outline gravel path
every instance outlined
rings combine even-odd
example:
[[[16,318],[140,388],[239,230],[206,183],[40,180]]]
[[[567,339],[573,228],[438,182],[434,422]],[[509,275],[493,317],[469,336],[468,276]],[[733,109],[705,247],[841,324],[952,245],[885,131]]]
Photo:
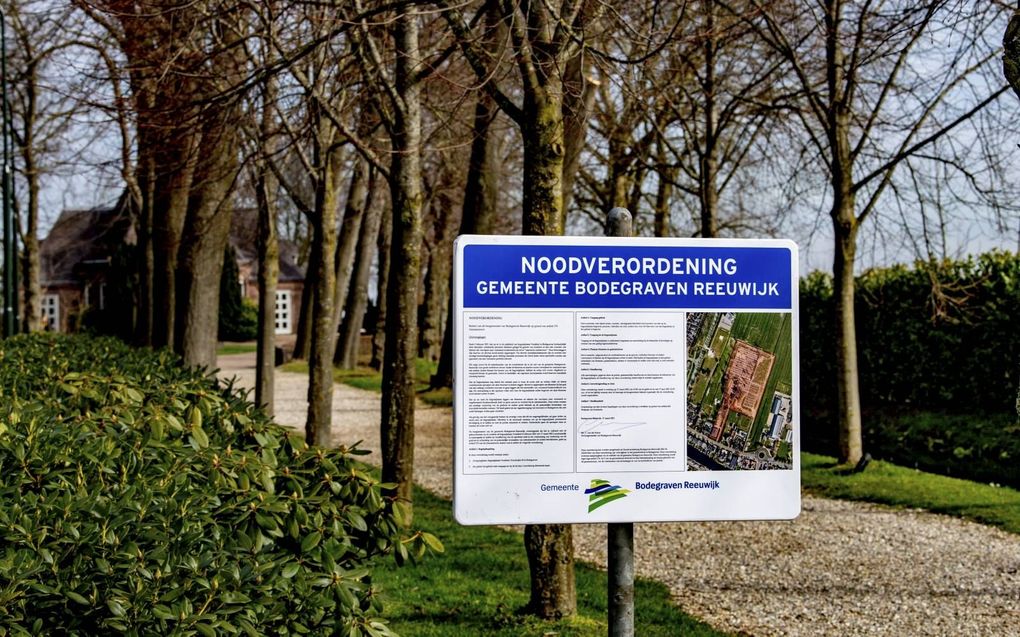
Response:
[[[744,522],[635,525],[636,574],[666,583],[680,607],[719,628],[747,635],[929,635],[1020,636],[1020,537],[977,524],[930,513],[805,496],[802,515],[793,522]],[[452,496],[452,421],[450,409],[417,404],[415,470],[416,482],[447,498]],[[336,444],[364,440],[365,449],[378,449],[379,395],[338,384],[334,390]],[[277,422],[302,429],[306,412],[306,376],[279,372],[276,379]],[[606,562],[604,525],[575,525],[575,547],[578,557],[604,567]],[[254,384],[254,354],[220,357],[221,376],[237,376],[241,386]],[[364,457],[378,463],[377,452]]]

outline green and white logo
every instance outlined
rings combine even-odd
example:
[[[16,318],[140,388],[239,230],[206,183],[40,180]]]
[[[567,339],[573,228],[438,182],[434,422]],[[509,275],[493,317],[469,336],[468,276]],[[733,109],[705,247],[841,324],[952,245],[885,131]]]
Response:
[[[618,485],[611,485],[608,481],[601,479],[592,479],[589,488],[585,490],[585,494],[589,495],[589,502],[588,511],[589,513],[602,506],[612,501],[620,499],[626,496],[630,491],[622,488]]]

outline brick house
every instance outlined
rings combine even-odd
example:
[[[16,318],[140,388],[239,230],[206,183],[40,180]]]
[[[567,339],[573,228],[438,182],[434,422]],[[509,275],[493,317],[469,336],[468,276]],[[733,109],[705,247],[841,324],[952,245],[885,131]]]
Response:
[[[304,269],[298,266],[298,248],[292,241],[279,240],[279,271],[276,295],[276,334],[295,334],[297,330],[298,311],[301,306],[305,274]],[[257,212],[253,209],[236,209],[233,214],[231,232],[229,241],[236,255],[243,297],[257,303],[258,299],[257,222]]]
[[[121,207],[98,207],[90,209],[65,209],[40,245],[42,304],[43,321],[47,328],[63,332],[74,331],[81,327],[83,317],[87,311],[109,311],[118,306],[114,296],[120,264],[126,259],[131,246],[137,245],[137,234],[129,215]],[[277,334],[293,334],[297,328],[297,309],[300,305],[304,282],[304,270],[296,263],[298,249],[291,242],[281,241],[277,299]],[[235,249],[243,296],[257,302],[258,298],[254,211],[242,209],[234,212],[229,244]]]
[[[109,299],[112,260],[119,247],[136,245],[136,233],[128,215],[117,208],[65,209],[40,245],[40,255],[43,323],[46,329],[64,332],[76,330],[80,325],[81,317],[87,308],[106,309]]]

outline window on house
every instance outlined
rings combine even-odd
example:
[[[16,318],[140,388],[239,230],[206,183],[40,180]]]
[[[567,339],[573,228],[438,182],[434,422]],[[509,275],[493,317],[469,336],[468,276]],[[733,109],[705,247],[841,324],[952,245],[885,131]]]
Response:
[[[56,294],[45,294],[42,300],[42,312],[43,328],[47,331],[60,331],[59,314],[59,296]]]
[[[275,300],[275,334],[287,334],[291,333],[292,317],[291,290],[277,290]]]

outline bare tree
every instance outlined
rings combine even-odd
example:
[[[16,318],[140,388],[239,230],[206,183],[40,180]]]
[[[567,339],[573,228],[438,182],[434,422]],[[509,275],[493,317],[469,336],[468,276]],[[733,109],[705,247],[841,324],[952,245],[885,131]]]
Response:
[[[392,209],[392,239],[387,290],[386,339],[383,362],[383,396],[381,430],[383,461],[383,481],[397,484],[395,496],[409,503],[412,498],[414,438],[415,375],[416,371],[418,286],[420,269],[422,185],[420,158],[422,140],[420,79],[423,69],[419,39],[420,18],[412,9],[397,16],[393,30],[393,41],[396,57],[391,74],[381,63],[381,57],[372,45],[365,47],[370,54],[372,76],[383,85],[389,106],[386,126],[391,140],[393,153],[390,177]]]
[[[356,157],[354,161],[335,258],[336,280],[334,295],[334,333],[337,331],[348,295],[354,268],[360,233],[366,211],[371,201],[372,169],[370,162],[363,157]],[[371,135],[372,131],[378,124],[378,119],[371,108],[363,108],[360,113],[357,133],[358,139],[364,139]],[[335,345],[332,357],[335,360],[339,346]]]
[[[376,301],[377,305],[376,320],[372,341],[372,350],[370,365],[373,369],[381,370],[383,362],[386,341],[387,299],[386,291],[389,287],[390,261],[392,238],[392,224],[387,217],[381,225],[377,240],[377,246],[378,264],[376,282],[377,297]]]
[[[495,120],[498,110],[492,98],[485,91],[479,91],[476,101],[473,122],[473,134],[468,166],[459,234],[490,234],[493,230],[500,170],[497,152]],[[433,388],[453,386],[453,310],[454,300],[452,292],[448,299],[448,318],[444,331],[442,346],[436,372],[429,383]]]
[[[355,369],[359,355],[360,335],[368,303],[368,291],[372,265],[377,253],[377,243],[383,219],[383,208],[377,192],[377,172],[373,169],[370,177],[366,204],[365,218],[362,224],[355,259],[355,268],[347,299],[334,363],[344,369]]]
[[[18,160],[14,166],[23,178],[24,188],[22,193],[23,213],[17,224],[24,249],[21,272],[24,286],[23,326],[26,331],[38,331],[41,327],[40,250],[39,246],[40,192],[45,177],[53,171],[62,146],[61,139],[70,134],[71,118],[85,106],[69,96],[76,90],[56,90],[60,82],[53,66],[64,61],[56,58],[76,44],[75,26],[70,7],[58,7],[21,0],[8,0],[3,3],[4,14],[12,32],[15,45],[9,52],[8,69],[15,71],[12,77],[4,79],[10,89],[11,130]]]
[[[270,415],[274,414],[275,372],[276,293],[279,274],[279,247],[276,210],[277,181],[268,165],[269,158],[274,152],[275,140],[271,105],[275,99],[275,80],[267,77],[264,84],[258,141],[258,148],[253,167],[258,215],[257,259],[258,263],[258,335],[257,344],[255,401]]]
[[[720,0],[695,0],[666,6],[656,2],[632,3],[618,10],[625,16],[625,28],[604,31],[592,47],[592,55],[602,64],[592,112],[592,133],[583,161],[576,195],[589,222],[602,226],[605,211],[616,205],[629,208],[635,216],[636,231],[665,236],[687,233],[705,237],[774,232],[779,224],[776,208],[741,193],[770,189],[762,169],[770,154],[770,134],[789,99],[774,78],[783,65],[783,59],[763,44],[741,17],[750,10],[739,2],[727,9]],[[648,207],[655,213],[651,220],[643,212]]]
[[[189,365],[210,366],[214,365],[218,306],[217,286],[230,224],[232,192],[239,169],[238,141],[233,123],[238,118],[238,102],[221,98],[243,76],[245,62],[239,42],[245,37],[241,12],[213,1],[185,7],[159,0],[138,4],[116,0],[79,1],[75,3],[114,38],[126,58],[136,126],[138,192],[142,199],[139,217],[145,252],[151,240],[152,259],[145,258],[144,286],[153,302],[151,332],[145,340],[153,345],[174,347]]]
[[[785,65],[783,59],[764,45],[740,18],[751,9],[739,6],[740,15],[733,15],[721,6],[719,0],[701,0],[693,4],[689,17],[682,25],[679,38],[667,46],[665,68],[678,68],[681,81],[660,83],[658,89],[664,97],[666,127],[657,126],[661,133],[660,144],[667,147],[674,160],[674,185],[681,194],[692,199],[699,236],[714,237],[722,233],[733,235],[753,230],[774,230],[777,215],[773,209],[755,211],[738,192],[763,190],[768,186],[761,182],[762,165],[771,153],[770,130],[783,114],[790,97],[776,78]],[[725,196],[736,189],[737,196]]]
[[[992,3],[980,6],[959,2],[934,1],[885,3],[881,6],[838,0],[825,0],[814,5],[790,2],[765,3],[754,0],[755,12],[746,17],[762,39],[777,51],[789,66],[789,77],[802,99],[796,115],[813,157],[827,170],[829,210],[834,236],[834,289],[836,320],[840,461],[854,463],[862,457],[861,419],[854,312],[854,268],[860,227],[889,196],[896,196],[895,175],[909,160],[925,157],[937,165],[959,167],[964,175],[966,163],[955,158],[950,136],[994,103],[1007,89],[988,78],[997,50],[983,35],[987,26],[1000,18],[1003,10]]]
[[[354,3],[354,14],[343,16],[342,24],[356,27],[351,35],[353,53],[368,91],[370,105],[378,115],[389,138],[391,157],[389,167],[384,164],[377,151],[332,108],[307,75],[295,73],[302,86],[318,98],[316,103],[348,143],[352,143],[362,158],[389,180],[392,208],[391,276],[385,291],[388,309],[386,317],[386,345],[383,361],[383,392],[381,429],[384,481],[395,484],[394,497],[411,503],[413,472],[415,354],[417,350],[417,310],[421,233],[422,195],[420,157],[422,143],[420,83],[425,71],[419,43],[420,16],[412,9],[403,10],[377,24],[372,24],[360,3]],[[393,60],[387,60],[376,37],[390,37],[394,51]],[[315,307],[326,305],[327,301],[319,297]],[[331,368],[334,350],[330,349],[328,359]],[[334,317],[329,299],[330,317]],[[337,324],[331,323],[334,335]]]
[[[308,414],[306,422],[306,439],[311,443],[326,445],[332,441],[332,363],[336,347],[336,333],[353,266],[369,171],[364,159],[349,156],[350,139],[373,121],[372,107],[354,99],[361,91],[355,70],[352,39],[346,36],[350,23],[330,8],[316,5],[288,5],[283,16],[264,15],[263,23],[278,22],[268,43],[291,93],[274,104],[286,144],[269,165],[296,209],[304,215],[312,232],[308,273],[304,290],[295,356],[307,356],[309,363]],[[350,172],[346,201],[340,215],[345,174]],[[361,121],[355,134],[350,120]]]
[[[452,268],[452,246],[462,207],[460,197],[464,192],[463,179],[466,157],[462,147],[444,135],[442,139],[434,140],[441,145],[445,144],[447,148],[432,154],[434,161],[428,162],[429,166],[425,176],[426,202],[425,240],[423,250],[423,261],[426,265],[419,325],[419,356],[434,361],[439,359],[450,296]]]
[[[444,15],[468,62],[498,106],[517,124],[521,132],[524,154],[522,227],[525,235],[563,235],[565,220],[563,189],[565,146],[565,71],[569,62],[582,53],[585,26],[595,22],[604,5],[577,0],[565,0],[560,3],[535,3],[507,0],[499,4],[499,16],[509,35],[512,55],[518,72],[514,79],[520,82],[521,104],[517,104],[509,92],[500,86],[495,75],[499,61],[476,45],[479,40],[459,9],[445,2],[437,3],[445,9]],[[576,593],[574,576],[572,530],[570,525],[528,525],[525,530],[525,543],[531,575],[530,611],[544,618],[568,616],[576,613]]]

